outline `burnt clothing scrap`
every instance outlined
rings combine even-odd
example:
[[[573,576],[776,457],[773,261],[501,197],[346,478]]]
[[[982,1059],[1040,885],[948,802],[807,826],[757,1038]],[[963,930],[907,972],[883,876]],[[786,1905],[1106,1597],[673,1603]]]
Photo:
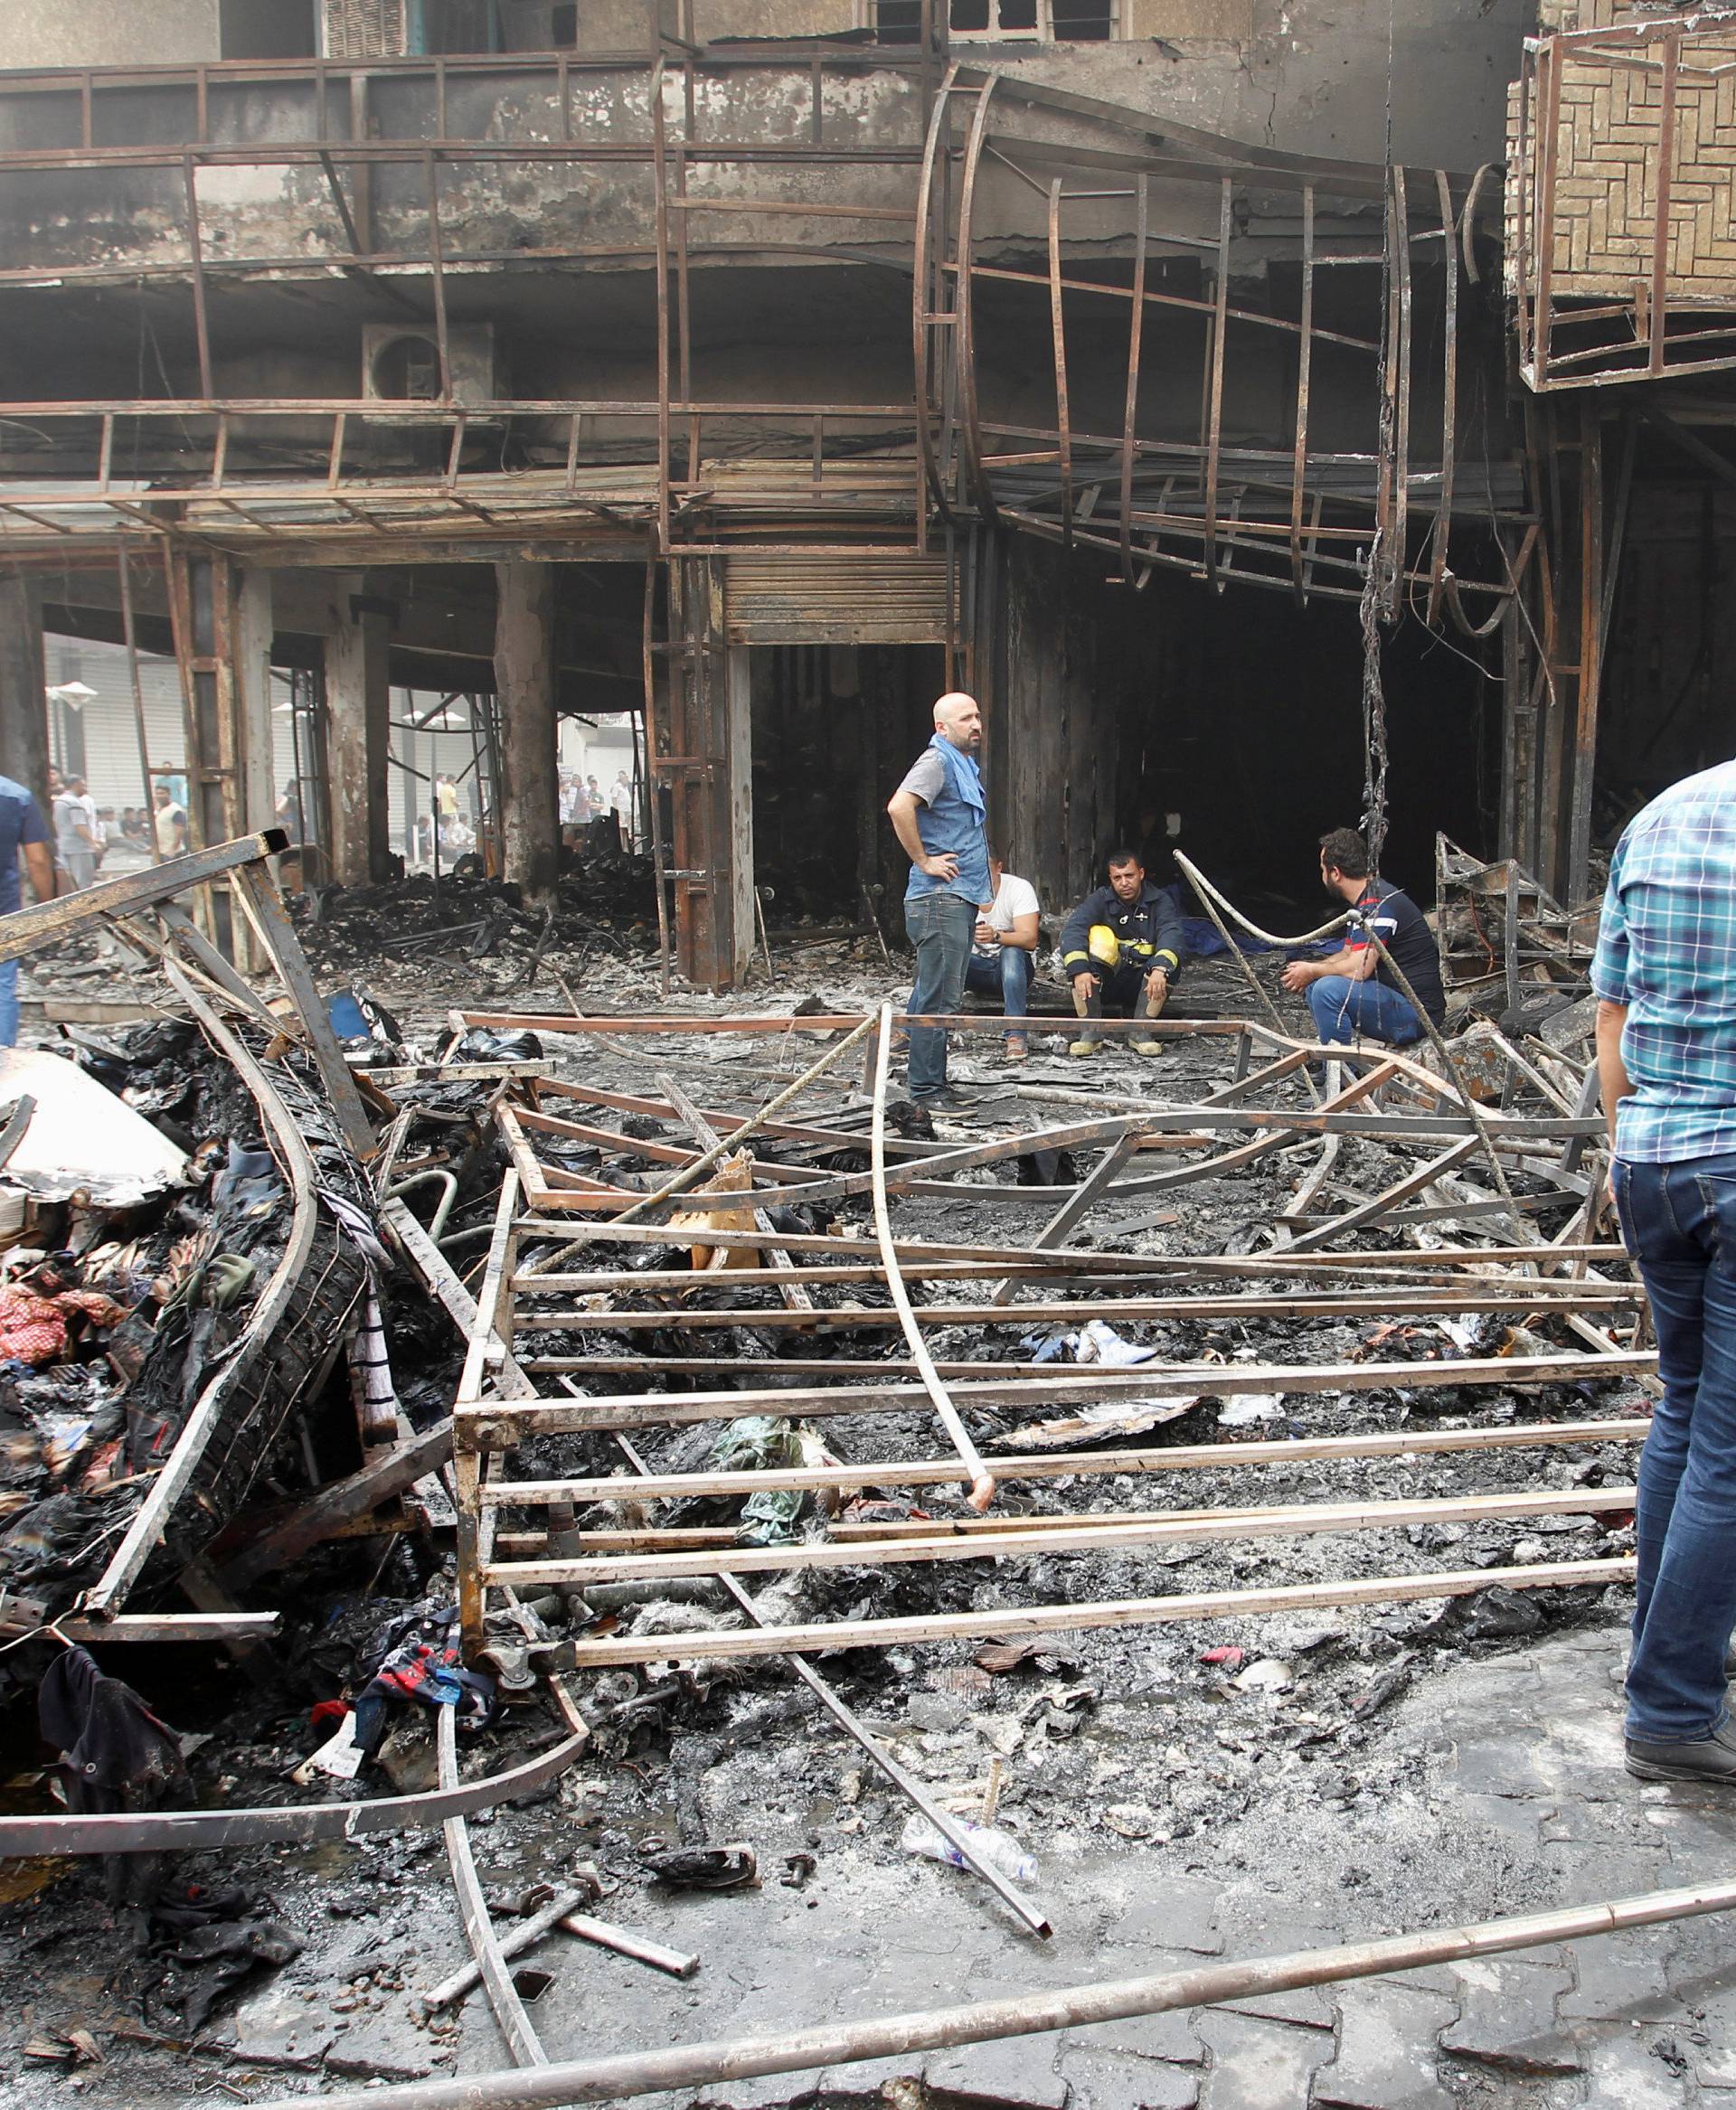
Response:
[[[1138,966],[1146,974],[1162,967],[1173,985],[1178,976],[1186,953],[1181,914],[1172,896],[1146,877],[1133,902],[1123,901],[1109,884],[1099,887],[1071,911],[1063,926],[1060,942],[1063,970],[1069,979],[1085,972],[1102,976],[1118,967]],[[1107,930],[1114,941],[1115,957],[1105,961],[1101,939],[1095,949],[1090,942],[1093,930]]]
[[[1409,982],[1428,1017],[1439,1027],[1444,1022],[1446,1006],[1436,937],[1421,911],[1405,892],[1371,875],[1353,909],[1344,948],[1353,951],[1366,950],[1369,929],[1378,937],[1397,967]],[[1394,990],[1399,985],[1383,960],[1377,965],[1373,979]]]
[[[388,1629],[385,1653],[354,1702],[356,1745],[371,1757],[383,1739],[390,1706],[409,1700],[429,1706],[452,1705],[456,1708],[455,1727],[480,1729],[492,1718],[495,1705],[493,1679],[463,1667],[460,1626],[457,1615],[445,1608],[429,1615],[418,1612]]]
[[[127,1315],[124,1307],[102,1293],[74,1288],[47,1295],[20,1281],[0,1286],[0,1361],[13,1361],[36,1369],[62,1361],[69,1346],[71,1323],[83,1317],[100,1328],[117,1325]]]
[[[61,1770],[69,1808],[77,1813],[126,1812],[191,1807],[193,1792],[177,1738],[126,1683],[103,1673],[87,1650],[74,1644],[52,1662],[38,1691],[39,1727],[43,1739],[61,1753]],[[168,1857],[156,1853],[118,1853],[104,1856],[108,1895],[112,1904],[142,1912],[158,1894]]]
[[[50,1664],[38,1692],[39,1724],[43,1739],[61,1752],[70,1804],[75,1809],[98,1811],[117,1807],[143,1807],[168,1798],[166,1790],[187,1785],[178,1738],[125,1682],[104,1674],[86,1648],[70,1646]],[[150,1794],[153,1785],[166,1792],[157,1798]]]

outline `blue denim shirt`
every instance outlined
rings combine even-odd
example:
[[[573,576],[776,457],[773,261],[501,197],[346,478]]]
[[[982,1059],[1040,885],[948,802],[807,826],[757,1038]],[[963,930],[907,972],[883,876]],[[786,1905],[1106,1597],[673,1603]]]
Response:
[[[1621,1053],[1633,1089],[1618,1108],[1617,1154],[1628,1163],[1676,1163],[1736,1153],[1736,762],[1728,762],[1684,780],[1659,796],[1628,825],[1612,860],[1591,980],[1598,996],[1628,1007]]]
[[[937,730],[929,746],[939,756],[945,773],[945,787],[935,798],[918,806],[917,827],[925,850],[930,856],[955,854],[958,861],[958,877],[950,881],[932,879],[913,863],[905,898],[908,902],[936,893],[955,894],[980,906],[994,899],[988,863],[986,799],[976,763]]]
[[[41,810],[33,794],[24,785],[0,775],[0,914],[18,910],[22,900],[18,852],[22,846],[46,843],[50,838]]]

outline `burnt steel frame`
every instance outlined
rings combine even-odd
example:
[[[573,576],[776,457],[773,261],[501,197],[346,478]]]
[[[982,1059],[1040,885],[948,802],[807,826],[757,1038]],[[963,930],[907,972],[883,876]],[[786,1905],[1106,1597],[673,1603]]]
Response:
[[[282,546],[333,542],[352,560],[364,543],[432,534],[641,541],[655,522],[656,554],[704,554],[682,526],[686,511],[712,498],[704,447],[707,432],[746,423],[768,433],[746,477],[736,465],[712,532],[727,534],[735,515],[755,523],[760,548],[787,517],[807,540],[820,523],[910,543],[914,505],[906,462],[913,424],[910,403],[696,401],[691,383],[688,225],[696,214],[791,215],[808,240],[707,243],[708,254],[797,255],[813,261],[887,262],[877,248],[858,251],[811,240],[813,222],[846,222],[901,252],[909,245],[914,209],[877,202],[690,193],[691,167],[914,169],[922,144],[863,146],[827,136],[826,82],[879,70],[914,77],[927,108],[942,37],[928,7],[920,44],[895,52],[843,45],[703,48],[665,38],[653,52],[387,61],[82,70],[5,77],[4,94],[77,97],[77,138],[66,146],[0,149],[0,177],[55,170],[176,168],[184,175],[180,254],[131,266],[0,266],[0,286],[167,283],[189,288],[200,377],[195,398],[6,405],[7,415],[52,436],[27,452],[7,428],[12,457],[45,464],[42,487],[0,484],[0,548],[15,556],[62,555],[75,539],[149,536],[195,539],[210,550],[269,561]],[[656,269],[659,387],[650,401],[459,400],[455,391],[446,295],[455,274],[582,268],[599,261],[644,262]],[[212,288],[258,280],[359,278],[420,320],[437,344],[441,390],[433,402],[225,398],[214,383]],[[642,167],[652,178],[655,236],[651,245],[587,244],[501,250],[457,244],[442,225],[442,174],[474,165]],[[326,256],[212,255],[203,235],[198,174],[222,166],[316,166],[326,175],[344,239]],[[707,140],[698,135],[695,74],[797,68],[810,80],[809,137],[775,144]],[[451,136],[448,80],[504,73],[552,80],[560,108],[560,139],[503,141]],[[231,145],[211,137],[213,90],[297,83],[315,89],[318,138]],[[191,89],[189,143],[114,146],[98,144],[105,100],[142,85]],[[627,70],[646,81],[645,137],[589,139],[574,136],[573,75]],[[373,232],[373,177],[386,166],[420,168],[426,203],[421,243],[382,248]],[[432,79],[437,137],[368,137],[371,80]],[[372,474],[357,439],[399,429],[439,437],[445,474]],[[476,460],[498,460],[504,428],[543,426],[548,470],[489,474]],[[289,443],[303,445],[308,419],[326,429],[325,476],[258,472]],[[118,479],[115,464],[155,442],[172,470],[163,480]],[[614,427],[615,446],[599,446],[589,428],[597,419]],[[665,83],[684,112],[678,129],[665,117]],[[405,299],[404,272],[428,297]],[[188,447],[205,464],[188,473]],[[642,436],[622,448],[621,428]]]
[[[918,447],[925,485],[941,506],[1115,555],[1124,581],[1140,587],[1157,566],[1184,570],[1222,589],[1231,579],[1310,597],[1360,600],[1368,544],[1378,529],[1404,549],[1409,515],[1433,516],[1425,546],[1401,569],[1396,589],[1431,626],[1447,612],[1460,631],[1481,636],[1514,589],[1514,578],[1458,579],[1447,563],[1454,505],[1460,246],[1470,242],[1478,194],[1476,178],[1258,152],[1156,118],[998,72],[955,64],[937,94],[920,185],[913,331],[920,401]],[[1046,299],[1052,344],[1055,424],[1046,428],[995,421],[984,412],[975,294],[984,283],[1024,284]],[[1301,219],[1301,311],[1292,318],[1231,297],[1231,258],[1237,193],[1249,188],[1295,196]],[[1141,439],[1137,429],[1141,360],[1149,325],[1179,312],[1206,328],[1199,437],[1193,443]],[[1225,439],[1225,391],[1233,334],[1250,342],[1262,331],[1296,342],[1290,446],[1281,452],[1234,447]],[[1127,378],[1120,431],[1083,432],[1072,413],[1067,377],[1067,297],[1127,309]],[[1369,454],[1330,453],[1310,447],[1308,406],[1316,344],[1345,346],[1370,363],[1370,400],[1392,404],[1392,446]],[[1445,261],[1441,362],[1446,382],[1436,462],[1412,467],[1412,253],[1438,245]],[[1064,267],[1063,207],[1074,201],[1126,206],[1132,223],[1130,282],[1088,278]],[[980,190],[991,180],[1014,179],[1043,199],[1047,269],[991,256],[978,229]],[[1319,270],[1346,264],[1382,265],[1387,288],[1386,326],[1379,337],[1358,337],[1316,324],[1313,293]],[[1003,102],[1088,118],[1120,137],[1109,148],[1056,145],[1011,133],[996,117]],[[1322,246],[1320,226],[1336,203],[1381,198],[1385,238],[1380,251]],[[1155,207],[1182,186],[1217,192],[1214,238],[1161,222]],[[1192,250],[1210,259],[1212,280],[1199,297],[1149,284],[1151,262]],[[1493,513],[1521,534],[1529,516],[1518,507]]]
[[[52,273],[61,285],[157,278],[189,287],[200,373],[197,397],[8,405],[7,453],[46,470],[39,481],[0,483],[0,548],[17,558],[62,557],[77,541],[178,541],[252,561],[361,560],[402,540],[646,547],[658,558],[713,556],[729,548],[928,548],[932,517],[949,531],[974,519],[1108,551],[1136,587],[1159,566],[1342,600],[1360,597],[1362,554],[1377,523],[1401,534],[1408,511],[1433,518],[1429,544],[1399,583],[1425,620],[1482,634],[1488,609],[1467,615],[1462,596],[1505,601],[1515,579],[1459,579],[1447,562],[1454,496],[1452,391],[1448,391],[1438,471],[1410,468],[1410,251],[1439,241],[1448,261],[1444,354],[1450,378],[1456,355],[1458,244],[1476,209],[1476,179],[1256,151],[1118,106],[966,66],[935,77],[941,44],[931,32],[914,55],[858,47],[698,47],[673,39],[637,53],[90,71],[10,77],[7,93],[77,96],[77,137],[66,146],[0,150],[0,176],[45,169],[175,167],[186,177],[182,254],[141,267],[74,266]],[[868,231],[872,250],[760,240],[737,249],[911,268],[914,398],[879,404],[703,401],[693,389],[690,296],[693,215],[726,212],[848,222]],[[446,295],[457,272],[581,268],[605,259],[646,261],[656,281],[657,392],[642,400],[457,400]],[[259,276],[361,278],[415,311],[437,344],[441,391],[434,402],[224,397],[214,389],[212,288]],[[536,163],[646,169],[655,208],[650,248],[596,245],[505,251],[463,247],[442,224],[442,172]],[[199,171],[236,165],[317,166],[326,178],[344,233],[328,257],[212,256],[201,232]],[[1054,352],[1057,422],[1045,431],[986,419],[975,341],[975,290],[988,279],[1029,283],[1046,298]],[[1295,197],[1301,217],[1302,311],[1295,319],[1232,298],[1230,274],[1236,191],[1248,185]],[[812,79],[810,136],[773,145],[700,137],[695,81],[712,71],[797,65]],[[1393,458],[1333,455],[1309,446],[1313,349],[1327,342],[1368,358],[1372,391],[1397,399]],[[1207,334],[1198,442],[1164,445],[1137,436],[1139,356],[1155,324],[1177,312],[1203,321]],[[1066,389],[1066,308],[1085,299],[1127,306],[1130,357],[1120,430],[1094,434],[1072,413]],[[1225,438],[1225,389],[1236,346],[1261,332],[1295,342],[1297,373],[1291,442],[1267,454]],[[911,203],[693,194],[689,174],[702,166],[911,169]],[[896,70],[919,78],[929,123],[909,144],[867,147],[827,136],[825,84],[866,70]],[[448,82],[505,72],[552,80],[562,137],[533,142],[453,137]],[[319,137],[237,146],[212,138],[212,99],[221,87],[312,84]],[[1048,268],[1033,272],[986,259],[971,227],[979,186],[1006,174],[1043,197]],[[1385,264],[1391,282],[1388,347],[1316,325],[1316,273],[1351,260]],[[1087,279],[1065,264],[1065,213],[1080,198],[1130,205],[1133,285]],[[110,93],[165,82],[192,90],[194,138],[182,145],[100,145]],[[574,137],[573,76],[627,69],[646,81],[643,137]],[[390,165],[422,170],[427,209],[421,245],[382,249],[373,231],[373,177]],[[433,80],[435,138],[367,136],[373,77]],[[1320,228],[1335,200],[1382,198],[1387,238],[1374,255],[1350,259]],[[1008,130],[1013,111],[1062,112],[1106,127],[1110,146],[1059,146]],[[1175,183],[1217,191],[1217,238],[1206,243],[1162,224]],[[1152,285],[1151,260],[1194,246],[1215,259],[1209,298]],[[436,438],[445,471],[382,469],[370,457],[399,432]],[[769,435],[724,477],[705,442],[734,420]],[[288,444],[322,456],[325,474],[262,468]],[[514,431],[547,466],[504,471],[500,447]],[[158,479],[117,478],[118,460],[146,457]],[[0,285],[48,276],[43,266],[6,266]]]

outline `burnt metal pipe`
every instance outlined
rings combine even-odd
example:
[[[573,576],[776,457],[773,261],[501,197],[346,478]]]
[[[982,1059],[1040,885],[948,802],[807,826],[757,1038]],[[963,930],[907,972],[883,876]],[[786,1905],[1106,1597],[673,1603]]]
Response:
[[[1736,1880],[1292,1954],[820,2027],[745,2039],[714,2039],[644,2052],[565,2062],[531,2072],[498,2071],[458,2078],[344,2091],[319,2098],[332,2110],[537,2110],[737,2081],[1088,2026],[1309,1986],[1328,1984],[1715,1913],[1736,1907]],[[273,2099],[259,2110],[302,2110],[306,2096]]]

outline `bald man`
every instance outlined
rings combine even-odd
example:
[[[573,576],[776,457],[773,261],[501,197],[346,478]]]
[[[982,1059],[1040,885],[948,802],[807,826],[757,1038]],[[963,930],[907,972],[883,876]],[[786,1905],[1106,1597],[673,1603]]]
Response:
[[[960,1009],[976,925],[994,899],[987,847],[986,799],[976,760],[983,737],[981,713],[973,697],[955,692],[940,698],[934,706],[934,736],[891,799],[887,809],[899,842],[912,863],[905,898],[906,929],[916,954],[917,975],[908,1010],[910,1016],[954,1014]],[[911,1027],[909,1035],[908,1080],[910,1096],[920,1105],[948,1108],[967,1103],[948,1087],[946,1031]]]

